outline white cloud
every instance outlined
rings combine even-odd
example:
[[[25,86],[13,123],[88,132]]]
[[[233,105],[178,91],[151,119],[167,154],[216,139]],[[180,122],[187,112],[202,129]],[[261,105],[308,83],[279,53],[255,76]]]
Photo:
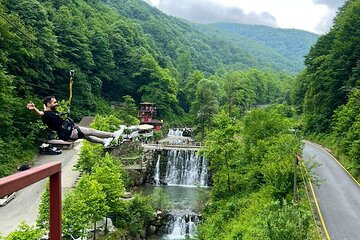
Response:
[[[166,13],[172,15],[187,19],[191,21],[202,23],[217,22],[233,22],[249,24],[258,24],[271,26],[275,26],[283,28],[294,28],[319,33],[325,33],[331,26],[332,20],[335,15],[337,8],[343,4],[346,0],[240,0],[150,0],[144,0],[150,4],[157,7]]]
[[[276,19],[269,13],[264,11],[258,13],[253,11],[248,13],[246,13],[241,9],[235,6],[225,6],[218,3],[214,1],[204,0],[199,1],[187,0],[159,0],[159,2],[156,6],[163,11],[168,14],[176,16],[200,23],[228,22],[232,22],[263,25],[276,26]]]

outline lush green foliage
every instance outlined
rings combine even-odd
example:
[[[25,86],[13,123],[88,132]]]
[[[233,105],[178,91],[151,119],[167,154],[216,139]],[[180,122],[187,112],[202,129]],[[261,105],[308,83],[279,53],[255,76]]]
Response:
[[[156,188],[155,188],[153,192],[149,197],[149,201],[151,205],[154,210],[167,211],[169,211],[171,208],[171,201],[169,197],[164,191],[162,188],[158,187]]]
[[[278,69],[288,69],[288,70],[296,73],[302,70],[304,62],[304,57],[308,52],[311,46],[315,43],[318,38],[317,34],[294,29],[278,29],[266,26],[256,25],[250,25],[231,23],[217,23],[211,25],[219,36],[225,37],[248,51],[252,55],[257,55],[261,52],[259,56],[263,63],[268,65],[270,67]],[[223,31],[227,32],[231,34],[223,34]],[[249,41],[250,39],[254,41]]]
[[[65,103],[69,95],[69,86],[68,71],[73,68],[76,72],[73,87],[73,96],[71,104],[72,116],[77,121],[84,115],[105,114],[111,113],[121,119],[123,124],[138,124],[134,106],[141,101],[153,101],[157,106],[160,119],[176,124],[193,124],[189,117],[183,114],[189,112],[195,100],[198,82],[206,78],[219,84],[221,93],[223,88],[220,80],[225,73],[222,66],[232,64],[231,69],[247,69],[253,67],[280,69],[284,71],[293,71],[289,65],[272,66],[273,60],[261,60],[260,52],[252,53],[244,51],[244,47],[208,34],[201,33],[188,23],[166,15],[139,0],[120,1],[80,0],[57,1],[51,0],[23,0],[15,1],[3,0],[0,4],[0,33],[2,37],[0,41],[0,103],[3,108],[0,118],[1,135],[0,140],[0,176],[8,175],[19,164],[30,159],[38,143],[46,139],[48,134],[38,118],[28,112],[24,106],[30,99],[41,109],[42,104],[40,99],[48,95],[54,95]],[[112,111],[109,105],[109,100],[121,106]],[[207,115],[206,120],[197,119],[197,124],[201,126],[200,122],[212,123]],[[216,105],[212,104],[211,111],[216,113]],[[198,128],[200,132],[209,127]],[[209,76],[216,73],[214,77]]]
[[[126,229],[128,235],[131,239],[135,239],[139,234],[144,235],[144,227],[147,226],[148,222],[152,219],[154,211],[149,203],[147,198],[139,195],[135,195],[133,199],[129,201],[124,202],[120,205],[114,210],[114,217],[115,221],[114,224],[117,228],[122,229]]]
[[[250,26],[231,24],[206,25],[190,23],[174,17],[168,16],[164,14],[156,8],[150,7],[144,2],[140,0],[114,1],[107,0],[106,2],[117,10],[121,14],[135,20],[142,28],[145,33],[152,37],[152,41],[151,46],[155,49],[161,49],[159,54],[155,54],[156,59],[163,65],[169,66],[169,60],[172,66],[176,66],[178,73],[174,75],[179,77],[180,82],[188,76],[192,69],[197,69],[203,72],[207,75],[212,74],[221,66],[226,66],[233,70],[242,70],[251,67],[255,67],[263,69],[269,67],[274,70],[281,70],[295,73],[300,71],[303,66],[303,57],[308,51],[318,36],[314,34],[297,30],[285,29],[277,29],[259,26]],[[190,49],[191,62],[185,61],[189,53]],[[183,67],[188,65],[187,69]]]
[[[140,121],[137,117],[138,112],[137,107],[135,103],[135,101],[131,96],[127,95],[126,95],[124,96],[123,97],[123,103],[121,106],[115,107],[114,115],[119,119],[120,119],[127,125],[137,125],[141,122]]]
[[[294,79],[287,74],[277,73],[270,71],[262,71],[255,69],[250,69],[245,71],[227,72],[223,75],[216,75],[210,76],[207,80],[199,71],[195,71],[189,78],[183,92],[184,104],[191,101],[190,114],[197,128],[197,132],[200,133],[199,138],[203,139],[207,132],[214,128],[213,117],[220,109],[224,110],[229,114],[231,118],[238,118],[248,110],[256,106],[263,106],[276,103],[286,103],[290,102],[290,90]]]
[[[254,109],[249,111],[242,120],[233,120],[226,112],[221,112],[214,120],[216,128],[206,137],[205,146],[201,153],[210,161],[210,169],[212,173],[213,187],[211,191],[211,198],[204,214],[205,221],[199,230],[199,239],[311,239],[310,228],[311,216],[310,211],[305,204],[299,204],[290,201],[291,197],[294,174],[294,155],[300,152],[300,141],[288,131],[291,126],[289,120],[276,109]]]
[[[339,10],[334,22],[332,29],[326,34],[320,37],[307,56],[305,63],[306,67],[298,77],[293,94],[293,101],[297,106],[298,112],[303,113],[303,121],[306,133],[319,136],[322,140],[326,139],[336,153],[342,157],[347,168],[356,176],[360,176],[359,159],[359,142],[360,136],[358,132],[359,119],[358,114],[359,106],[358,102],[359,94],[357,89],[359,84],[359,69],[360,15],[360,5],[359,1],[349,0]]]
[[[63,235],[66,237],[83,237],[87,236],[91,223],[103,219],[103,217],[110,215],[114,218],[116,227],[123,229],[127,236],[132,237],[142,232],[147,223],[153,215],[153,209],[148,201],[145,197],[137,196],[133,199],[129,201],[122,200],[121,197],[124,193],[124,183],[127,179],[126,172],[120,161],[107,153],[104,154],[102,146],[85,142],[85,146],[82,147],[80,158],[75,167],[83,174],[75,189],[67,194],[63,202],[63,214],[62,218],[63,226]],[[36,226],[48,232],[49,226],[49,191],[47,186],[47,191],[43,194]],[[99,116],[94,119],[93,126],[102,127],[103,130],[108,130],[113,126],[113,122],[107,120],[112,119],[114,120],[114,116],[104,117]]]
[[[306,127],[309,132],[330,132],[330,127],[333,113],[336,109],[347,101],[347,96],[350,90],[358,85],[359,73],[359,63],[358,44],[360,40],[360,31],[358,27],[360,23],[360,15],[358,14],[360,7],[359,1],[347,1],[344,6],[340,9],[334,21],[334,25],[328,33],[320,37],[317,42],[306,57],[306,68],[302,74],[298,77],[297,92],[297,96],[303,95],[303,101],[297,101],[297,103],[303,103]]]
[[[18,229],[11,233],[3,239],[6,240],[37,240],[41,238],[43,234],[43,231],[40,231],[34,227],[32,227],[27,224],[23,222],[18,226]],[[0,239],[2,239],[1,237],[0,235]]]

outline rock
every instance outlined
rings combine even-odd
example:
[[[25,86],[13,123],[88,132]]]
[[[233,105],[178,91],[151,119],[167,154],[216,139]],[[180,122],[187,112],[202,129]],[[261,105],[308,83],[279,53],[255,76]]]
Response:
[[[149,230],[149,234],[151,235],[155,234],[157,229],[154,225],[150,225]]]
[[[127,199],[129,198],[132,198],[132,194],[129,192],[125,192],[123,196],[121,197]]]

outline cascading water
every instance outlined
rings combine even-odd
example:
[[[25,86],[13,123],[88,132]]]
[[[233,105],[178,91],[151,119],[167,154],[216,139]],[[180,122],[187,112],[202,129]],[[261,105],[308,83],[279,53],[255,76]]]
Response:
[[[160,186],[169,195],[172,200],[174,210],[171,212],[164,230],[158,239],[193,239],[196,232],[196,224],[198,221],[198,212],[201,210],[194,205],[196,205],[198,189],[194,186],[207,187],[208,183],[208,170],[207,172],[208,163],[205,158],[196,154],[197,149],[191,150],[178,147],[167,151],[166,158],[166,168],[165,172],[160,173],[160,155],[158,155],[154,173],[154,179],[156,184],[161,181],[168,184]],[[168,137],[182,137],[183,132],[179,129],[170,129],[168,133]]]
[[[182,239],[189,238],[193,237],[196,232],[196,223],[198,222],[198,218],[196,214],[186,211],[174,211],[171,215],[170,219],[167,224],[166,227],[166,234],[165,239]]]
[[[194,150],[187,150],[173,149],[168,151],[168,155],[166,168],[166,172],[164,181],[170,185],[180,185],[197,186],[195,185],[203,186],[207,186],[207,179],[208,175],[207,170],[207,162],[205,158],[201,156],[198,156]]]
[[[156,185],[160,185],[160,157],[161,157],[159,153],[155,168],[155,174],[154,178]]]

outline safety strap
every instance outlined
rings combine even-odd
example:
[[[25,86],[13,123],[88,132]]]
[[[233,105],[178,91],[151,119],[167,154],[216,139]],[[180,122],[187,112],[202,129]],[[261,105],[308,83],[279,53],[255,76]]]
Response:
[[[74,70],[70,70],[69,75],[70,80],[69,83],[69,102],[68,115],[70,116],[71,107],[72,95],[73,77],[74,79],[75,72]]]
[[[74,77],[70,76],[69,91],[70,91],[69,98],[69,104],[71,105],[72,96],[72,92],[73,78]]]

